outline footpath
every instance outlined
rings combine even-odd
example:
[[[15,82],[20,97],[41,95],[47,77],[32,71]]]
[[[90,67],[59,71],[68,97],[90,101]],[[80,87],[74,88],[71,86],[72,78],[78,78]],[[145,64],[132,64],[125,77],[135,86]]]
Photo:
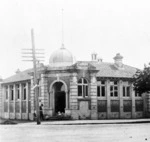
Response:
[[[150,123],[150,118],[148,119],[120,119],[104,120],[63,120],[47,121],[41,121],[41,125],[87,125],[102,124],[125,124],[140,123]],[[19,120],[8,120],[0,119],[0,124],[7,124],[5,125],[9,124],[24,125],[37,125],[37,122],[35,121]]]
[[[140,123],[150,123],[150,119],[121,119],[115,120],[117,119],[113,120],[115,119],[111,120],[67,120],[63,121],[65,120],[57,121],[41,121],[41,125],[87,125],[102,124],[125,124]],[[32,122],[34,121],[28,123],[30,124],[31,125],[37,125],[37,122],[36,121]],[[17,123],[21,125],[27,124],[27,123]]]

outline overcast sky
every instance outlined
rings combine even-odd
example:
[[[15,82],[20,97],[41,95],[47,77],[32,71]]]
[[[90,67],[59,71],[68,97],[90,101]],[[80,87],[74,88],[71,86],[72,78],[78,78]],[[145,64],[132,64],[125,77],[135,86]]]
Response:
[[[0,75],[3,78],[13,75],[18,68],[22,71],[33,66],[31,62],[22,62],[21,51],[24,48],[31,48],[31,28],[34,28],[35,36],[35,44],[36,48],[41,48],[45,49],[45,60],[44,64],[48,65],[51,53],[61,47],[62,37],[62,16],[61,9],[64,8],[64,39],[65,47],[75,56],[76,60],[91,60],[91,54],[94,50],[102,58],[104,62],[114,62],[113,57],[119,52],[123,57],[123,63],[138,68],[143,69],[144,65],[150,63],[150,0],[140,0],[1,0],[0,3]]]

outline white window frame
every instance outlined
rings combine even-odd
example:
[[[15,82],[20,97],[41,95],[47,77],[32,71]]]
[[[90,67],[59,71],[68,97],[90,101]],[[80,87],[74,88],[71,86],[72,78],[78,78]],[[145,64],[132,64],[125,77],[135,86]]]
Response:
[[[18,83],[16,86],[16,94],[17,96],[16,97],[18,101],[20,98],[20,85]],[[18,98],[18,96],[19,96],[19,97]]]
[[[118,97],[118,81],[111,81],[110,84],[110,97]],[[117,96],[115,96],[115,92],[117,92]],[[117,87],[117,90],[114,88]],[[117,84],[114,83],[117,82]],[[111,95],[112,92],[113,95]],[[111,89],[112,86],[112,91]]]
[[[5,100],[8,100],[8,86],[5,86]]]
[[[10,101],[13,101],[14,99],[14,94],[15,96],[14,91],[13,85],[10,85]]]
[[[97,97],[102,97],[106,97],[106,85],[105,81],[101,81],[99,83],[98,81],[97,90]],[[104,96],[102,96],[102,89],[104,86],[104,92],[105,92]],[[99,88],[100,88],[99,92],[100,91],[98,95],[98,87]],[[104,82],[104,84],[102,83]]]
[[[141,98],[142,96],[142,94],[138,93],[135,91],[135,97],[136,97],[139,98],[137,97]]]
[[[83,97],[88,97],[88,82],[87,79],[83,78],[81,78],[78,80],[78,90],[80,85],[82,88],[82,94],[79,96],[79,94],[78,92],[78,97]],[[85,80],[87,83],[84,83],[84,79]],[[81,83],[79,83],[80,79],[81,81]],[[87,88],[87,89],[86,90],[86,88]],[[79,89],[78,91],[79,92]]]
[[[122,94],[123,93],[123,97],[131,97],[130,86],[129,85],[123,85],[122,90],[123,90]],[[128,88],[129,88],[129,95],[128,95]],[[124,90],[124,89],[126,89]],[[126,91],[124,92],[124,91]],[[125,93],[125,94],[124,93]]]
[[[22,85],[23,90],[22,91],[23,98],[21,99],[26,100],[27,99],[27,88],[26,88],[26,84],[25,83]],[[24,92],[24,91],[26,91]],[[26,98],[25,97],[26,96]],[[25,94],[24,93],[25,93]]]

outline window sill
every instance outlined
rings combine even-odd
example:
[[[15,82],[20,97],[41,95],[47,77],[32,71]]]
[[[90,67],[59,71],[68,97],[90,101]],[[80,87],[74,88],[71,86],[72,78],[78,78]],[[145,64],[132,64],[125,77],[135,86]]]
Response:
[[[89,101],[92,100],[88,97],[78,97],[77,99],[80,101]]]
[[[106,96],[97,96],[97,98],[106,98]]]

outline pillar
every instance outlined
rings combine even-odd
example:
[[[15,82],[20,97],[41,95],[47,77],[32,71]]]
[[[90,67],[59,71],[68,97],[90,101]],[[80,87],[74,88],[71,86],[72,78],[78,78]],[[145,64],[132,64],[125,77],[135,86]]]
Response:
[[[133,88],[133,84],[131,84],[130,87],[131,91],[130,89],[131,93],[132,103],[132,118],[135,118],[136,117],[135,112],[135,92]]]
[[[2,97],[4,96],[1,96],[5,94],[2,93],[2,81],[0,79],[0,117],[2,117],[3,109],[2,108],[3,104]]]
[[[66,97],[66,108],[64,109],[68,110],[68,91],[65,91]]]
[[[91,119],[98,119],[97,103],[97,87],[96,78],[96,74],[94,73],[92,73],[91,76],[90,90],[91,104]]]
[[[51,98],[52,105],[52,115],[55,111],[55,91],[53,87],[52,92],[52,97],[51,95],[52,100]]]
[[[6,98],[5,93],[6,95],[5,90],[5,86],[4,85],[2,86],[1,84],[1,104],[2,102],[1,107],[1,117],[4,118],[5,118],[4,105]]]
[[[146,100],[147,108],[146,117],[150,118],[150,92],[147,92],[146,95]]]
[[[53,91],[52,90],[48,93],[50,93],[49,98],[49,115],[52,116],[53,115],[53,111],[54,107],[53,106]]]
[[[73,73],[71,77],[69,78],[71,78],[70,81],[70,96],[69,100],[70,98],[69,104],[72,118],[74,119],[78,119],[79,118],[78,109],[78,99],[77,101],[78,96],[78,92],[76,91],[78,91],[77,86],[77,73]]]
[[[10,118],[10,85],[8,85],[8,118]]]
[[[50,91],[49,102],[49,108],[52,109],[53,109],[53,91]]]
[[[13,87],[14,95],[14,120],[16,117],[16,85],[14,83]]]
[[[118,85],[119,94],[120,108],[120,118],[121,118],[125,117],[123,115],[123,92],[122,94],[123,90],[122,80],[119,80],[119,87]]]
[[[41,75],[40,90],[39,88],[41,95],[40,97],[41,101],[41,102],[43,105],[43,113],[46,114],[50,112],[48,112],[49,110],[49,98],[48,89],[48,85],[47,76],[45,74],[41,74]]]
[[[19,87],[20,100],[20,119],[22,119],[22,84],[20,82]]]
[[[66,97],[66,104],[65,113],[66,115],[70,115],[71,113],[70,109],[69,108],[69,94],[67,90],[65,91]]]
[[[111,110],[110,106],[111,108],[110,103],[110,80],[107,80],[106,83],[106,91],[107,105],[107,118],[108,120],[110,118]]]
[[[29,100],[29,84],[30,83],[26,82],[26,109],[27,119],[29,119],[29,107],[28,109],[29,104],[28,106]]]

